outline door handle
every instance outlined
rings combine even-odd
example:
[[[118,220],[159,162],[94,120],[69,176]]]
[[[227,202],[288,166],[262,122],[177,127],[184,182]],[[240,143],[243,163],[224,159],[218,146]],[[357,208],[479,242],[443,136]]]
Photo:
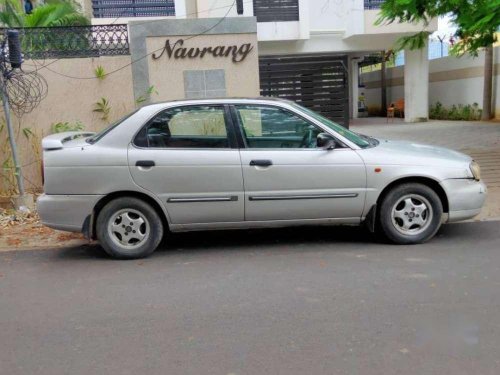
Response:
[[[138,167],[151,167],[155,166],[155,162],[151,160],[138,160],[135,165]]]
[[[250,162],[250,166],[265,166],[263,167],[271,166],[273,164],[271,160],[251,160]]]

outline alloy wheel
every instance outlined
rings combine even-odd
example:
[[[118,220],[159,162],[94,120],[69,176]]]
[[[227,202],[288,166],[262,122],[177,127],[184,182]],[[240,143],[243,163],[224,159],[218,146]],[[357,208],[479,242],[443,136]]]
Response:
[[[405,235],[417,235],[426,230],[432,221],[433,217],[433,211],[430,203],[424,196],[417,194],[409,194],[400,198],[393,207],[391,214],[392,222],[396,230]]]
[[[134,249],[139,247],[148,239],[150,232],[150,225],[146,217],[138,210],[126,208],[128,209],[122,209],[118,211],[113,215],[111,217],[108,224],[108,233],[110,238],[119,246],[125,249]]]

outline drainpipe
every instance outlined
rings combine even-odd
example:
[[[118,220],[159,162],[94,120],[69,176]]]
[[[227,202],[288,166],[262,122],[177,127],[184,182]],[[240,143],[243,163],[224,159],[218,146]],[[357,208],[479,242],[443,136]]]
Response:
[[[21,167],[18,156],[17,146],[15,140],[15,136],[12,125],[11,120],[9,103],[7,94],[6,90],[6,86],[5,77],[2,77],[1,87],[3,107],[5,116],[6,124],[8,131],[9,139],[13,160],[15,167],[15,171],[19,193],[21,197],[25,195],[24,183],[22,175]]]
[[[386,80],[386,62],[385,55],[386,55],[385,51],[381,51],[382,60],[381,65],[381,114],[384,118],[387,114],[387,99]]]

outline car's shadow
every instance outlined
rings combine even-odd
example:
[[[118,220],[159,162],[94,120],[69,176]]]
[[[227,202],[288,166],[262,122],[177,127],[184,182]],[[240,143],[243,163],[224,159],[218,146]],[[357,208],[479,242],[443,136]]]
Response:
[[[322,245],[346,243],[372,244],[381,241],[364,227],[350,226],[307,226],[300,227],[265,229],[205,231],[178,233],[168,233],[153,256],[167,255],[173,252],[193,253],[204,253],[212,251],[246,251],[250,251],[267,248],[296,246],[301,249],[305,246]],[[67,248],[59,252],[58,257],[63,258],[109,258],[104,252],[98,243],[94,243],[77,247]]]
[[[314,249],[331,245],[330,250],[345,250],[344,245],[354,244],[365,245],[388,245],[380,237],[369,232],[365,227],[349,226],[306,226],[300,227],[242,230],[206,231],[179,233],[168,233],[153,256],[167,256],[171,254],[187,253],[191,254],[226,251],[273,251],[277,248],[297,249],[295,251],[306,251],[305,248]],[[486,223],[464,223],[444,225],[430,243],[438,244],[442,242],[467,240],[475,237],[487,227],[499,223]],[[76,248],[72,247],[60,251],[57,257],[66,258],[95,258],[110,259],[104,252],[97,242]],[[399,246],[395,246],[396,251]]]
[[[376,241],[376,237],[363,227],[351,226],[308,226],[304,227],[299,227],[264,229],[240,230],[211,231],[180,233],[171,233],[160,246],[159,249],[164,251],[173,250],[188,250],[203,249],[203,251],[212,249],[229,248],[250,248],[278,245],[282,246],[285,245],[336,243],[346,242],[351,243],[372,243]]]

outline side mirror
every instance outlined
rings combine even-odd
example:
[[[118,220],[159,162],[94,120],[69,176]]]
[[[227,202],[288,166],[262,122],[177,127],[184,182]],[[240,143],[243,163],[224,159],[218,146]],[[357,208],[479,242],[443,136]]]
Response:
[[[319,133],[317,137],[317,147],[320,148],[327,150],[331,150],[335,149],[336,145],[336,141],[334,137],[327,133]]]

